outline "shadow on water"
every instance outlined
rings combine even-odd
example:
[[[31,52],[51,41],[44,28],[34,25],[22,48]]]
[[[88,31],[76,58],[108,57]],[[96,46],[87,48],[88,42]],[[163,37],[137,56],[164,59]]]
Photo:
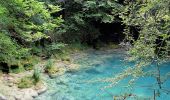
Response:
[[[95,69],[89,69],[85,71],[87,74],[101,74],[101,72],[100,72]]]

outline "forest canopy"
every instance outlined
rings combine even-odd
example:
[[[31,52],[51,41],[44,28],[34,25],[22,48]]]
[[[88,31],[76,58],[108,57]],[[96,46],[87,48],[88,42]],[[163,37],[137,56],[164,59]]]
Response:
[[[50,39],[50,34],[55,34],[54,31],[57,27],[59,27],[61,22],[64,22],[61,18],[61,16],[57,17],[55,17],[51,16],[51,13],[57,12],[61,10],[62,9],[58,6],[54,6],[56,5],[49,4],[35,0],[6,0],[8,1],[1,0],[0,3],[0,25],[1,23],[0,32],[0,36],[1,34],[0,41],[0,50],[1,48],[0,57],[0,62],[11,64],[16,61],[24,58],[32,53],[33,52],[29,52],[33,49],[32,47],[43,39]]]

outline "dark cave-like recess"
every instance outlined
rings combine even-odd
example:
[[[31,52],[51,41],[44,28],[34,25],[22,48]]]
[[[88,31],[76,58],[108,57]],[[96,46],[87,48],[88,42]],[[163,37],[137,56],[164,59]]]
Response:
[[[0,70],[2,70],[2,72],[7,73],[9,73],[9,67],[7,63],[1,62],[0,63]]]
[[[123,24],[118,22],[116,23],[95,23],[95,26],[99,29],[100,33],[99,40],[105,43],[111,43],[109,42],[120,43],[122,40],[123,42],[123,40],[125,36],[123,33],[123,31],[125,27],[126,26],[122,25]]]

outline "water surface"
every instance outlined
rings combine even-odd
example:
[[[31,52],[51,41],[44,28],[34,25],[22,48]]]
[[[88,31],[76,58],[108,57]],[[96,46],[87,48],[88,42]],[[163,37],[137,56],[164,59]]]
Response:
[[[130,95],[128,94],[134,95],[129,98],[125,99],[128,100],[153,100],[153,97],[154,89],[158,96],[160,92],[160,96],[155,99],[158,100],[170,100],[170,80],[167,80],[163,85],[163,90],[158,91],[155,89],[158,89],[157,83],[155,78],[151,77],[145,77],[138,79],[136,83],[133,87],[130,88],[126,87],[128,85],[128,81],[130,78],[123,80],[117,86],[103,90],[100,89],[110,84],[108,83],[98,82],[90,83],[88,82],[94,80],[107,78],[109,77],[113,77],[117,74],[121,72],[124,68],[126,68],[130,65],[134,65],[131,63],[127,63],[123,61],[124,59],[124,55],[120,53],[115,52],[113,53],[96,53],[94,52],[90,54],[85,58],[79,59],[79,61],[78,61],[81,65],[82,66],[82,70],[75,72],[69,73],[69,72],[65,74],[54,79],[48,79],[46,80],[49,87],[48,91],[37,98],[35,99],[38,100],[113,100],[113,97],[117,98],[118,97],[125,94]],[[161,74],[166,74],[169,70],[170,72],[170,63],[166,63],[166,64],[161,65]],[[139,98],[141,99],[136,99]]]

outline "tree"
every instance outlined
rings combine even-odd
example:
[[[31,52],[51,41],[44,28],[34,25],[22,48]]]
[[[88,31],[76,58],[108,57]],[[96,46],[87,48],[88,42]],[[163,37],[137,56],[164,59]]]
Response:
[[[38,1],[39,0],[11,0],[3,1],[5,0],[0,0],[0,25],[1,23],[0,32],[0,36],[1,34],[0,41],[0,47],[1,51],[0,53],[1,57],[0,58],[0,62],[2,62],[10,64],[15,61],[16,60],[21,60],[25,54],[27,54],[31,53],[30,51],[36,42],[40,42],[40,40],[45,39],[50,39],[51,35],[54,34],[55,29],[59,27],[62,21],[61,16],[57,17],[54,17],[50,14],[61,10],[59,6],[54,6],[54,5]],[[11,59],[15,60],[11,62]],[[23,54],[23,56],[20,55]]]
[[[100,34],[99,28],[96,28],[95,22],[102,23],[109,23],[120,22],[120,21],[117,15],[123,10],[122,7],[123,7],[121,3],[120,5],[116,0],[64,0],[63,2],[59,2],[59,4],[61,4],[63,8],[62,12],[64,17],[65,22],[64,22],[63,26],[60,31],[62,33],[61,36],[64,42],[69,43],[78,42],[87,44],[91,44],[94,42],[96,43],[98,39],[101,34]],[[51,0],[49,1],[53,1],[55,0]],[[47,1],[49,0],[45,0]],[[68,37],[69,35],[69,39]]]
[[[120,13],[119,14],[119,15],[122,19],[123,22],[126,26],[125,32],[126,36],[126,40],[132,43],[132,47],[128,52],[130,56],[127,61],[131,61],[135,62],[135,66],[134,67],[130,67],[124,70],[123,72],[116,76],[116,77],[104,80],[103,81],[107,82],[111,82],[111,84],[110,85],[105,87],[105,88],[112,87],[117,84],[117,83],[123,79],[128,77],[130,76],[133,78],[128,82],[133,83],[139,78],[145,76],[152,76],[156,78],[159,89],[162,89],[162,83],[165,82],[168,77],[169,73],[162,77],[160,73],[160,64],[165,63],[169,58],[170,52],[170,28],[169,30],[170,24],[170,11],[169,7],[170,1],[168,0],[148,0],[144,1],[140,0],[133,1],[125,0],[124,12]],[[139,33],[139,34],[136,41],[133,36],[133,35],[130,30],[130,26],[131,28],[132,26],[137,28]],[[153,65],[154,63],[155,68],[150,70],[150,66]]]

